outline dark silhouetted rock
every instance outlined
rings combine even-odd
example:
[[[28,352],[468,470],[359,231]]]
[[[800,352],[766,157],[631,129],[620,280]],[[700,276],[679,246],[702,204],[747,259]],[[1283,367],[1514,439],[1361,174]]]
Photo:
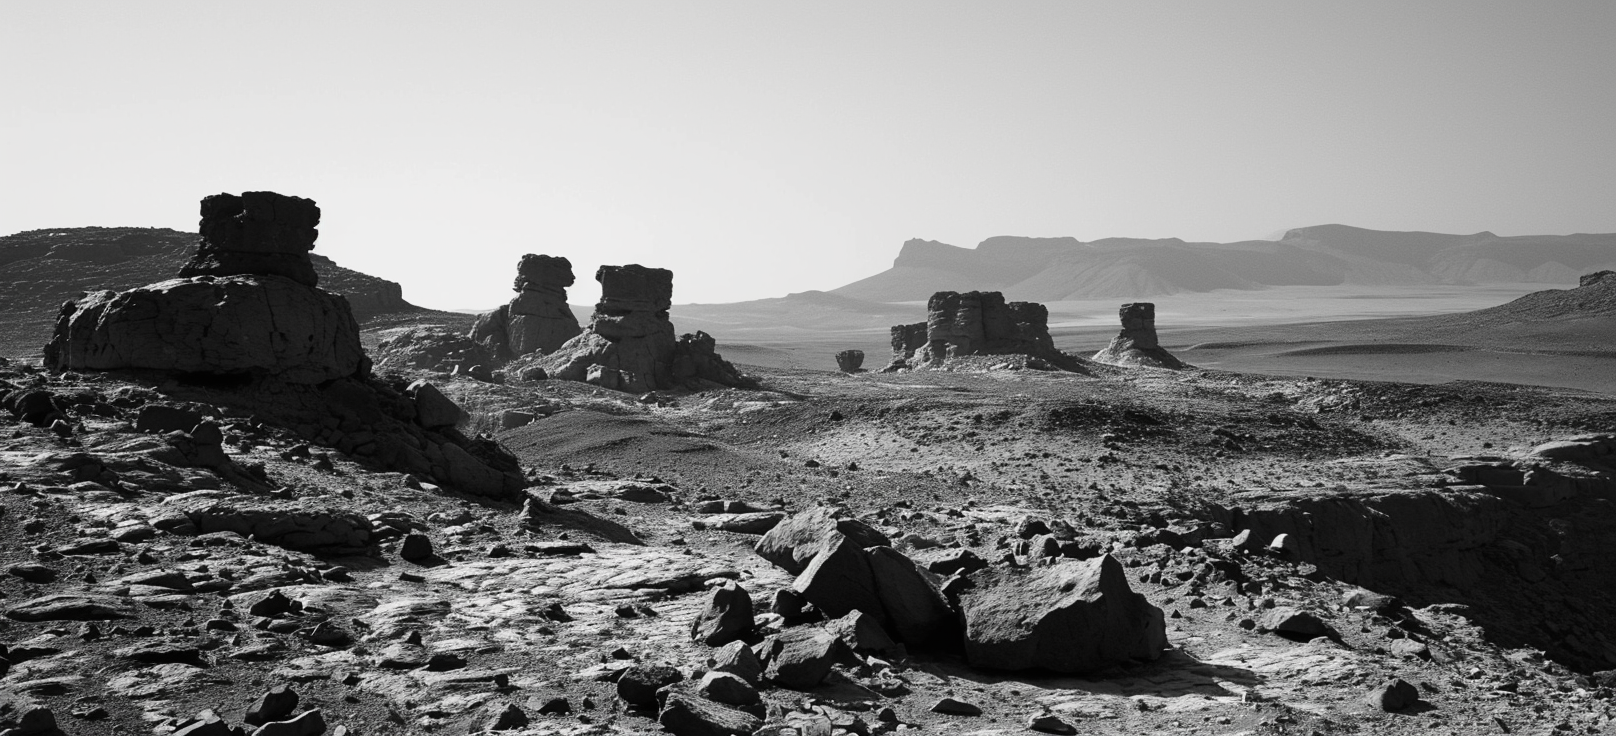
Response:
[[[314,288],[317,280],[309,257],[320,213],[312,201],[265,192],[248,192],[240,197],[224,194],[207,197],[202,204],[202,237],[195,257],[181,271],[182,277],[121,292],[97,291],[63,305],[51,340],[44,350],[46,364],[57,370],[149,369],[210,376],[272,376],[291,383],[316,384],[369,371],[352,310],[344,297]]]
[[[616,690],[619,697],[631,705],[644,707],[656,705],[656,691],[669,685],[683,681],[685,676],[677,669],[668,665],[646,664],[637,664],[629,667],[623,671],[616,684]]]
[[[981,708],[973,704],[950,697],[943,697],[930,708],[931,712],[951,715],[978,716],[982,714]]]
[[[1121,564],[1108,555],[1090,560],[1063,563],[1026,572],[1006,571],[982,573],[976,587],[962,600],[966,628],[965,647],[968,661],[975,666],[1007,670],[1039,668],[1061,672],[1088,672],[1119,664],[1157,659],[1166,647],[1165,622],[1161,610],[1130,589]]]
[[[793,584],[793,588],[829,617],[838,618],[856,610],[861,610],[885,620],[885,610],[876,591],[876,584],[866,552],[850,540],[842,536],[814,557]]]
[[[889,547],[872,547],[864,550],[882,609],[880,617],[891,636],[909,645],[924,645],[956,640],[957,630],[956,618],[933,575],[896,550]]]
[[[1173,369],[1181,369],[1188,366],[1159,345],[1154,320],[1155,307],[1154,303],[1129,303],[1121,306],[1119,314],[1123,328],[1107,347],[1096,353],[1091,359],[1098,362],[1124,366],[1142,366]]]
[[[197,252],[180,273],[181,277],[204,276],[268,275],[283,276],[305,286],[314,287],[319,282],[308,254],[314,247],[321,213],[319,207],[311,200],[268,192],[245,192],[241,195],[221,194],[205,197],[201,203],[200,240]]]
[[[1338,636],[1334,629],[1313,614],[1293,607],[1278,607],[1264,613],[1258,623],[1260,629],[1294,639],[1309,640],[1320,637],[1334,637]]]
[[[406,535],[399,549],[400,557],[410,562],[420,562],[430,560],[434,555],[433,546],[429,537],[423,534],[413,533]]]
[[[863,350],[844,350],[836,353],[835,358],[840,371],[846,373],[854,373],[861,370],[865,356]]]
[[[691,639],[709,646],[720,646],[742,638],[751,632],[753,625],[753,605],[749,593],[735,582],[726,580],[711,589],[706,606],[691,623]]]
[[[199,412],[179,406],[153,403],[141,407],[136,415],[135,429],[140,432],[150,432],[165,433],[173,431],[190,432],[204,419]]]
[[[243,719],[246,724],[258,726],[265,723],[284,719],[295,711],[300,701],[300,695],[289,686],[284,685],[269,690],[249,707]]]
[[[423,427],[430,429],[437,429],[454,426],[466,418],[466,412],[429,382],[423,380],[412,383],[406,389],[406,393],[414,399],[417,414],[416,421]]]

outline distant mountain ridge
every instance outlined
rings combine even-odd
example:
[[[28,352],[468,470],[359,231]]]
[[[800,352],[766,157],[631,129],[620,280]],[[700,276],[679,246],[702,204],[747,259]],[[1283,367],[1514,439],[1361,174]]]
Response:
[[[1425,283],[1521,283],[1574,284],[1581,273],[1616,267],[1616,233],[1500,237],[1488,232],[1467,235],[1379,231],[1340,225],[1323,225],[1289,230],[1279,241],[1254,240],[1229,243],[1189,242],[1177,239],[1109,238],[1084,243],[1073,238],[991,237],[972,249],[921,239],[907,241],[889,270],[829,291],[836,295],[873,302],[922,301],[938,290],[998,290],[1013,299],[1045,302],[1108,297],[1130,298],[1227,289],[1257,289],[1269,286],[1414,285]]]

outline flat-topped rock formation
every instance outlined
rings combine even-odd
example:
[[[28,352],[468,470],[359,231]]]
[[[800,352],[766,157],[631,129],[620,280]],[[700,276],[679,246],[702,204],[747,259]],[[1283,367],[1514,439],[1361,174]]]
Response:
[[[595,275],[603,290],[588,327],[537,363],[552,378],[586,382],[606,388],[634,393],[683,387],[696,388],[707,382],[728,386],[750,385],[748,380],[714,351],[715,341],[703,331],[677,337],[668,315],[672,294],[672,271],[633,264],[624,266],[601,266]]]
[[[201,201],[200,244],[191,261],[180,270],[180,277],[250,275],[281,275],[307,287],[317,286],[318,278],[309,257],[318,233],[320,210],[312,200],[269,192],[245,192],[239,196],[225,193],[206,197]]]
[[[319,208],[310,200],[267,192],[249,192],[240,196],[221,194],[202,199],[201,239],[196,253],[178,278],[122,292],[100,291],[64,304],[44,358],[56,370],[148,369],[217,376],[270,375],[288,382],[315,384],[368,371],[352,309],[345,298],[314,287],[318,280],[308,254],[318,230]]]
[[[488,348],[499,361],[506,361],[532,353],[550,353],[581,333],[581,328],[566,301],[566,291],[575,281],[570,261],[563,257],[527,254],[520,260],[513,288],[518,294],[510,302],[491,312],[479,316],[471,331],[471,338]]]
[[[928,301],[927,322],[893,326],[891,330],[891,342],[894,354],[889,370],[907,367],[911,361],[923,364],[939,363],[952,358],[994,355],[1023,355],[1047,360],[1064,369],[1073,370],[1078,366],[1074,360],[1056,350],[1048,330],[1048,310],[1044,305],[1030,302],[1007,302],[1001,292],[960,292],[945,291],[934,294]]]
[[[1119,313],[1123,328],[1107,347],[1096,353],[1091,359],[1097,362],[1123,366],[1143,366],[1174,369],[1181,369],[1188,366],[1159,345],[1154,323],[1154,303],[1141,303],[1122,304]]]

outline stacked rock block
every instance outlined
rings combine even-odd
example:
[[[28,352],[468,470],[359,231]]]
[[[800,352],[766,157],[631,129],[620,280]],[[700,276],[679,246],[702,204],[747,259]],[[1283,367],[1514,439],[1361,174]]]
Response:
[[[716,352],[714,338],[702,332],[677,337],[668,315],[672,294],[672,271],[633,264],[624,266],[602,266],[595,275],[603,290],[588,327],[539,363],[551,378],[586,382],[610,389],[636,393],[680,387],[698,387],[705,381],[730,386],[747,385],[748,381]]]
[[[575,281],[570,261],[563,257],[529,254],[521,258],[513,288],[518,294],[509,303],[489,313],[479,316],[471,332],[472,339],[488,348],[498,361],[506,361],[532,353],[549,354],[582,332],[581,328],[566,301],[567,290]]]
[[[320,211],[313,201],[266,192],[247,192],[240,196],[221,194],[202,199],[199,249],[178,278],[123,292],[101,291],[64,305],[44,358],[56,370],[151,369],[212,376],[272,376],[288,382],[314,384],[369,371],[350,306],[344,297],[316,288],[317,279],[308,255],[316,237]]]

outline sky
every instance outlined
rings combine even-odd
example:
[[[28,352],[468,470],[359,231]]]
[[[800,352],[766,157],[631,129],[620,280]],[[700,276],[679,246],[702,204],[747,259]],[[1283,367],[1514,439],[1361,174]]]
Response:
[[[86,225],[196,228],[198,200],[211,193],[268,190],[315,199],[324,211],[317,251],[342,265],[403,283],[405,298],[424,307],[485,309],[506,301],[522,253],[568,256],[579,279],[568,301],[593,303],[597,265],[635,263],[674,270],[676,303],[730,302],[840,286],[888,268],[904,240],[920,237],[969,247],[990,236],[1161,237],[1221,241],[1267,238],[1292,227],[1336,222],[1378,229],[1510,235],[1616,231],[1616,3],[1606,2],[970,2],[601,2],[189,2],[0,2],[0,233]]]

